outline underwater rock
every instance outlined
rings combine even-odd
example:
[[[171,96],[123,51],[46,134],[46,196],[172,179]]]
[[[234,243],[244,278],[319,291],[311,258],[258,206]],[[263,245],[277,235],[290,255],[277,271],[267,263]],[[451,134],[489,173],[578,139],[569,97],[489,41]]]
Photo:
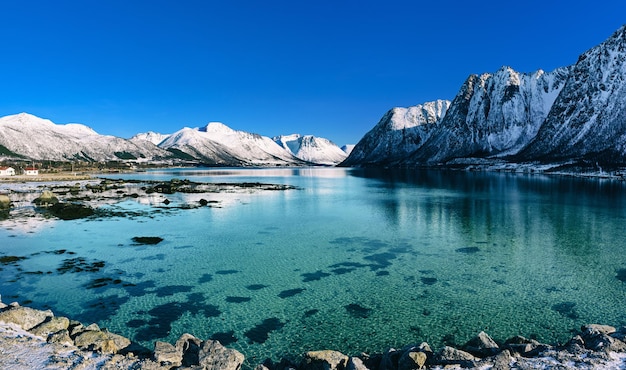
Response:
[[[93,215],[95,212],[93,208],[87,205],[78,203],[63,203],[59,202],[59,203],[54,204],[48,208],[51,213],[55,216],[63,220],[71,220],[89,217]]]
[[[140,237],[133,237],[132,239],[135,244],[144,245],[154,245],[158,244],[164,240],[163,238],[159,237],[150,237],[142,236]]]
[[[305,370],[338,370],[345,369],[348,363],[349,357],[337,351],[327,350],[323,350],[321,351],[310,351],[304,354],[304,357],[300,366],[300,369]]]

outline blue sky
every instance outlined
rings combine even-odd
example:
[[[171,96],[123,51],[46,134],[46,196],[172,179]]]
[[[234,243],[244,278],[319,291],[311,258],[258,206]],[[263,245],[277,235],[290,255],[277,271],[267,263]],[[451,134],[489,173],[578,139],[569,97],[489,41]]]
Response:
[[[339,145],[357,142],[391,107],[414,105],[437,99],[453,99],[464,80],[472,73],[494,72],[505,64],[524,73],[574,64],[580,54],[606,39],[626,21],[626,2],[620,0],[593,2],[551,1],[376,1],[296,1],[184,0],[176,1],[88,0],[2,1],[0,5],[0,116],[26,112],[60,123],[84,123],[101,133],[125,137],[150,130],[168,134],[183,127],[201,127],[212,121],[221,121],[232,128],[269,136],[297,133],[326,137]]]

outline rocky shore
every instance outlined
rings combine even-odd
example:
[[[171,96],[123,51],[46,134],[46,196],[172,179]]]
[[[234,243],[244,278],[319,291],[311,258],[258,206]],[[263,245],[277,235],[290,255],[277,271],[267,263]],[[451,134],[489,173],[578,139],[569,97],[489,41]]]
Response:
[[[311,351],[301,355],[298,362],[283,360],[277,363],[267,360],[261,364],[248,364],[240,352],[225,347],[215,340],[202,340],[190,334],[183,334],[174,344],[156,341],[153,352],[133,343],[127,338],[110,332],[94,324],[86,325],[68,318],[54,315],[51,310],[39,310],[12,303],[8,305],[0,301],[0,369],[129,369],[162,370],[179,369],[234,370],[245,368],[260,370],[397,370],[458,368],[487,369],[626,369],[626,327],[616,328],[611,326],[594,324],[586,325],[564,345],[558,346],[545,344],[519,336],[513,337],[502,343],[497,343],[487,334],[482,331],[460,348],[444,347],[434,352],[426,342],[407,345],[400,349],[390,348],[381,353],[350,356],[331,350]]]

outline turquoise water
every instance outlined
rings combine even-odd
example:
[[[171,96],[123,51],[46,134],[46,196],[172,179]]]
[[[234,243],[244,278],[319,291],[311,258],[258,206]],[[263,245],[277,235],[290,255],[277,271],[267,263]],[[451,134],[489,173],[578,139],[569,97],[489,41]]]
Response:
[[[381,352],[390,347],[425,341],[434,346],[462,344],[482,329],[499,341],[518,334],[553,343],[569,339],[572,330],[585,323],[626,324],[626,187],[622,182],[541,176],[445,171],[393,171],[327,168],[306,169],[222,169],[155,171],[125,176],[134,179],[169,179],[173,177],[208,182],[237,182],[252,181],[295,185],[300,189],[242,194],[201,194],[204,198],[221,201],[218,208],[174,209],[194,196],[181,194],[170,195],[172,210],[130,200],[105,206],[115,210],[137,211],[136,216],[74,221],[47,221],[28,226],[0,228],[0,256],[25,256],[25,260],[0,265],[0,293],[5,301],[25,302],[88,323],[95,322],[151,348],[155,340],[174,341],[186,331],[202,339],[215,338],[245,354],[249,365],[311,350],[334,349],[347,353]],[[131,239],[136,236],[159,236],[165,240],[158,245],[138,246]]]

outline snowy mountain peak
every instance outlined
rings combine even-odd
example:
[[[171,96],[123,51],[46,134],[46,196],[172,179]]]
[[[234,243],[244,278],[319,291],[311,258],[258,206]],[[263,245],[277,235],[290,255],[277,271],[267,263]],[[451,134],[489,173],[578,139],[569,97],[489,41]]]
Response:
[[[209,122],[206,126],[200,129],[200,131],[209,133],[226,134],[230,134],[235,132],[236,131],[232,129],[226,125],[220,122]]]
[[[167,139],[170,135],[162,134],[151,131],[147,131],[149,132],[141,133],[137,134],[130,138],[130,140],[134,142],[137,141],[146,141],[158,146],[160,143]]]
[[[340,148],[328,139],[316,137],[311,135],[290,134],[272,138],[277,144],[298,158],[305,161],[318,164],[329,165],[334,165],[340,163],[347,157],[347,153]]]

